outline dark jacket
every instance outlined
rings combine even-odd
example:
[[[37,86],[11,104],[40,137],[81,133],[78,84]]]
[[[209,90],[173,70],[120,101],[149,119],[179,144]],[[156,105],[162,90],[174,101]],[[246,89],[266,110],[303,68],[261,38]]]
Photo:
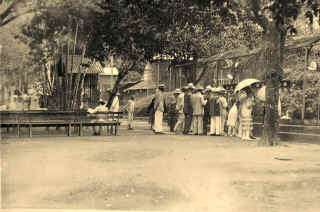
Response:
[[[208,100],[204,107],[204,116],[206,116],[206,117],[210,115],[210,107],[209,98]]]
[[[219,116],[221,115],[220,106],[218,102],[218,98],[214,97],[215,98],[210,98],[209,103],[209,109],[210,107],[209,112],[210,116]]]
[[[149,105],[147,109],[147,113],[154,113],[154,109],[155,97],[154,97]]]
[[[193,112],[192,104],[191,99],[191,95],[189,94],[185,94],[184,99],[184,113],[187,114],[192,114]]]

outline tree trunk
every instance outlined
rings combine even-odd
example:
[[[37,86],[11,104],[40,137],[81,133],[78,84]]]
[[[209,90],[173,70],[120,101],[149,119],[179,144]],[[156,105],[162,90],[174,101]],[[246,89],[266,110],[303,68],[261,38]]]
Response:
[[[197,82],[197,74],[196,63],[191,63],[193,64],[190,64],[183,66],[183,73],[187,81],[187,83],[191,83],[196,84]]]
[[[116,94],[119,90],[120,86],[120,83],[124,78],[127,74],[127,72],[123,70],[121,71],[120,71],[118,75],[115,83],[108,100],[107,106],[109,109],[111,105],[114,98]]]
[[[281,67],[283,55],[283,50],[285,42],[285,35],[275,24],[271,23],[270,24],[264,38],[264,50],[262,55],[261,53],[261,59],[264,64],[263,69],[265,78],[264,79],[266,87],[266,97],[264,118],[263,137],[259,143],[260,145],[264,145],[273,146],[278,144],[278,134],[279,122],[278,107],[279,89],[281,77],[283,72]]]

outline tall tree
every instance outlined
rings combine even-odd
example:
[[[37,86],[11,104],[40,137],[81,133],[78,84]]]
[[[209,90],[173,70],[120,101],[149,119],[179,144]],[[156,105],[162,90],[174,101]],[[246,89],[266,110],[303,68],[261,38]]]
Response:
[[[307,17],[314,17],[319,15],[318,10],[319,3],[315,0],[238,0],[232,1],[218,0],[214,2],[216,7],[224,7],[227,13],[243,15],[259,25],[263,30],[263,40],[260,44],[261,52],[259,60],[263,61],[264,65],[261,68],[264,74],[264,80],[266,84],[266,94],[265,113],[263,137],[261,144],[273,145],[277,145],[277,135],[279,122],[278,109],[279,85],[283,75],[282,67],[284,52],[284,47],[288,32],[294,29],[293,23],[301,11],[301,7],[305,5],[310,8],[309,12],[314,15]]]
[[[104,61],[111,56],[116,57],[115,64],[119,72],[108,102],[109,107],[115,95],[120,90],[120,83],[131,71],[143,71],[146,61],[151,60],[153,56],[161,53],[163,48],[162,36],[167,29],[168,23],[167,13],[168,9],[166,1],[149,1],[145,0],[137,1],[132,1],[104,0],[96,4],[100,8],[96,12],[96,19],[94,25],[98,26],[93,34],[93,38],[90,42],[88,52],[88,56],[95,58],[100,61]]]
[[[47,86],[45,86],[51,95],[55,95],[56,88],[53,85],[54,81],[49,79],[53,79],[50,75],[51,70],[57,60],[56,59],[61,56],[62,53],[71,54],[71,59],[74,54],[81,54],[83,60],[87,47],[88,41],[90,38],[93,25],[91,19],[93,13],[94,5],[92,1],[72,0],[66,0],[62,1],[58,0],[52,0],[44,3],[44,10],[35,13],[30,23],[25,24],[22,29],[22,35],[16,36],[27,43],[31,49],[30,53],[35,63],[41,66],[45,77],[44,78]],[[64,99],[64,109],[75,109],[78,102],[80,85],[84,78],[84,74],[78,71],[81,67],[73,65],[73,58],[71,60],[71,71],[73,74],[64,73],[65,75],[63,85],[65,98]]]
[[[22,16],[33,12],[38,11],[42,8],[43,3],[41,1],[37,0],[1,0],[0,3],[0,28],[10,23],[18,18]]]

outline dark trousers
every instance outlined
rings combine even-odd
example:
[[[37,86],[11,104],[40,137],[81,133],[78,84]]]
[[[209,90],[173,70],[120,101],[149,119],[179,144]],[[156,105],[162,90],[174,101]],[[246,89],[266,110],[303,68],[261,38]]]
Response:
[[[210,124],[210,115],[209,114],[205,114],[203,118],[203,134],[207,134],[208,132],[208,128]]]
[[[182,133],[187,134],[190,130],[192,122],[192,114],[185,114],[185,125],[184,132]]]
[[[174,128],[177,121],[177,114],[168,114],[168,124],[170,128],[170,132],[174,132]]]

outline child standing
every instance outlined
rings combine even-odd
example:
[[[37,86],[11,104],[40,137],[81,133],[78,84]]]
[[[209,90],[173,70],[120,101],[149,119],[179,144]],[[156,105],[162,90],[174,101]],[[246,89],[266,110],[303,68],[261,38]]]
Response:
[[[132,95],[128,101],[127,107],[128,117],[128,130],[133,130],[133,126],[134,112],[135,104],[134,100],[135,100],[133,96]]]
[[[236,102],[235,102],[231,108],[228,115],[227,125],[228,127],[228,136],[236,136],[236,124],[238,116],[238,104],[240,103]]]

